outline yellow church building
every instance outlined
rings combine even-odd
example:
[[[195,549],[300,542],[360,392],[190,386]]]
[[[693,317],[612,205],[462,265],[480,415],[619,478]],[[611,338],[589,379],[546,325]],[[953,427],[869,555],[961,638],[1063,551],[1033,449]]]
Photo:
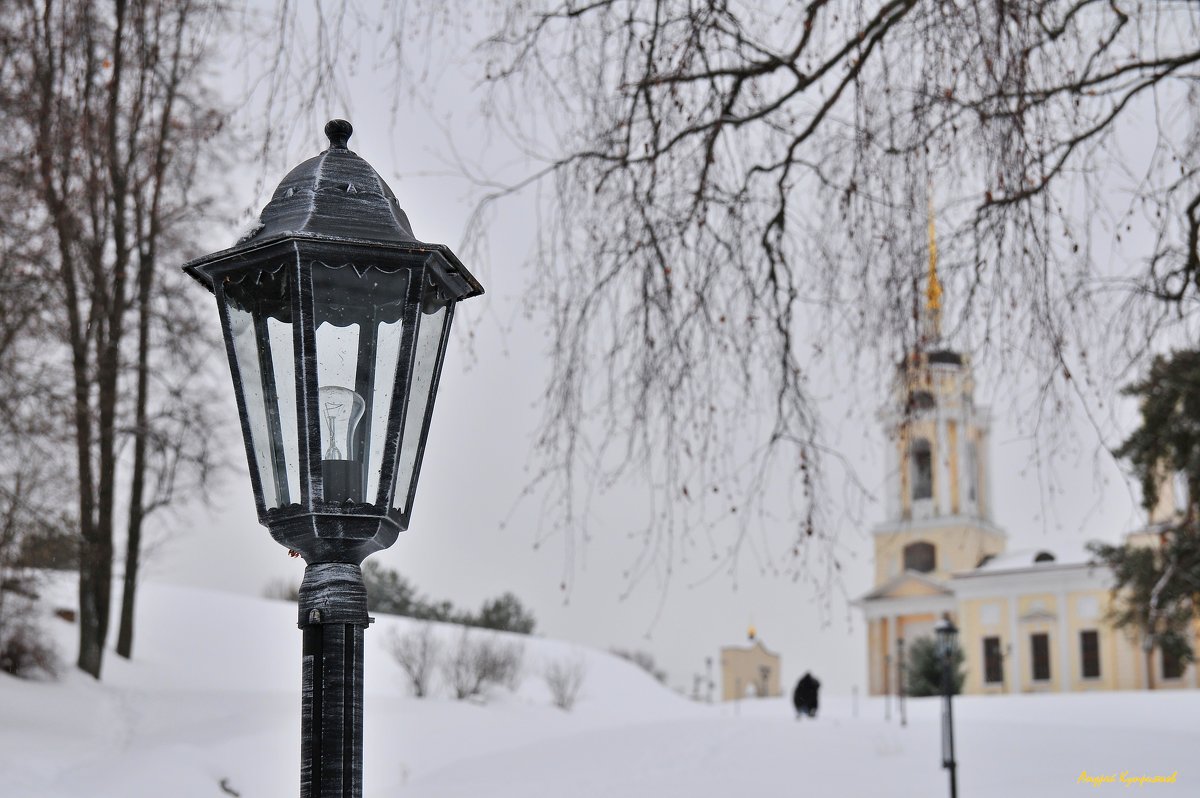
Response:
[[[758,637],[755,629],[752,625],[748,632],[749,646],[726,646],[721,649],[720,656],[722,679],[722,701],[733,701],[748,697],[766,698],[782,696],[780,655],[769,650]]]
[[[1091,565],[1085,549],[1006,551],[1007,534],[993,523],[989,463],[990,419],[987,409],[976,404],[973,373],[968,356],[939,346],[940,290],[936,273],[936,254],[931,255],[925,340],[935,346],[910,355],[898,366],[888,407],[879,415],[887,435],[885,520],[874,528],[874,588],[856,602],[867,622],[869,694],[877,695],[898,692],[898,651],[917,638],[932,635],[935,622],[948,615],[960,629],[959,642],[965,656],[965,693],[974,694],[1197,687],[1197,669],[1154,651],[1148,666],[1139,640],[1109,624],[1111,574],[1105,567]],[[1152,545],[1154,525],[1168,519],[1175,505],[1166,491],[1147,528],[1130,538]]]

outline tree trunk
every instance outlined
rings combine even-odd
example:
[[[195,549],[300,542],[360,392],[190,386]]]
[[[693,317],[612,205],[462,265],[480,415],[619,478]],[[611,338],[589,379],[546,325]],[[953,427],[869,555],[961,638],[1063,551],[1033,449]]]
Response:
[[[101,676],[104,643],[107,633],[111,592],[112,549],[111,540],[105,541],[83,541],[80,554],[80,643],[77,664],[80,669],[97,679]]]
[[[145,486],[147,438],[149,433],[147,411],[148,398],[150,301],[153,278],[153,257],[144,254],[139,263],[138,288],[138,351],[134,446],[121,611],[116,650],[118,655],[128,659],[132,656],[137,577],[139,568],[142,525],[145,517]]]
[[[151,177],[151,196],[147,207],[135,198],[134,204],[138,250],[137,300],[138,320],[136,405],[135,409],[134,458],[132,468],[122,604],[116,652],[122,657],[131,659],[137,582],[143,522],[148,512],[145,499],[146,455],[149,434],[148,407],[151,300],[153,295],[159,236],[161,229],[161,201],[167,173],[168,152],[167,147],[174,104],[181,79],[180,69],[187,15],[180,15],[173,39],[174,47],[157,135]]]

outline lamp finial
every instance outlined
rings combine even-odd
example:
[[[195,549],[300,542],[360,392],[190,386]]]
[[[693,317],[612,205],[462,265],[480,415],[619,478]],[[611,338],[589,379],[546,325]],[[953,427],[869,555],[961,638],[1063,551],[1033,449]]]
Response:
[[[329,138],[330,148],[347,149],[348,140],[353,132],[353,128],[350,122],[342,119],[335,119],[328,122],[324,129],[324,134]]]

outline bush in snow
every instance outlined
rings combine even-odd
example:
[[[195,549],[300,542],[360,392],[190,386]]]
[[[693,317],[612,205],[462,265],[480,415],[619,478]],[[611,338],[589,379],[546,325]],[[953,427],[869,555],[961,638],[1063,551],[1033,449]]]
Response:
[[[56,649],[46,640],[44,632],[39,623],[39,607],[30,582],[11,575],[5,578],[0,586],[0,671],[22,678],[30,678],[41,676],[53,678],[59,674],[60,662]]]
[[[435,637],[431,623],[424,623],[420,629],[401,634],[392,629],[387,642],[393,657],[404,671],[408,679],[414,697],[421,698],[428,696],[432,677],[440,659],[441,645],[439,640]]]
[[[505,686],[515,690],[519,686],[524,649],[521,643],[504,644],[493,637],[481,638],[477,635],[472,636],[465,627],[457,643],[441,661],[441,671],[446,683],[451,689],[457,699],[464,699],[483,694],[489,686]]]
[[[667,676],[666,671],[658,668],[653,655],[647,651],[637,650],[625,650],[617,648],[609,648],[611,653],[634,664],[644,670],[662,684],[666,684]]]
[[[544,678],[550,690],[555,706],[567,711],[571,710],[579,697],[586,674],[586,664],[582,656],[576,655],[569,658],[550,662],[544,669]]]

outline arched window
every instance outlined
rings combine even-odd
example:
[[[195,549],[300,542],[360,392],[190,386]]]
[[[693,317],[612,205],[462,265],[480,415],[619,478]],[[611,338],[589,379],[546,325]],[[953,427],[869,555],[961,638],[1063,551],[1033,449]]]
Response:
[[[935,547],[927,542],[919,541],[905,546],[903,552],[904,566],[905,570],[926,573],[935,570],[936,560]]]
[[[1053,553],[1045,551],[1039,551],[1034,558],[1034,563],[1049,562],[1055,562],[1056,559]]]
[[[910,469],[912,496],[913,500],[928,499],[932,497],[932,464],[931,447],[929,441],[924,438],[918,438],[911,444],[910,455]]]
[[[919,390],[912,393],[910,397],[911,409],[914,412],[926,411],[934,408],[936,403],[933,394],[927,391]]]

